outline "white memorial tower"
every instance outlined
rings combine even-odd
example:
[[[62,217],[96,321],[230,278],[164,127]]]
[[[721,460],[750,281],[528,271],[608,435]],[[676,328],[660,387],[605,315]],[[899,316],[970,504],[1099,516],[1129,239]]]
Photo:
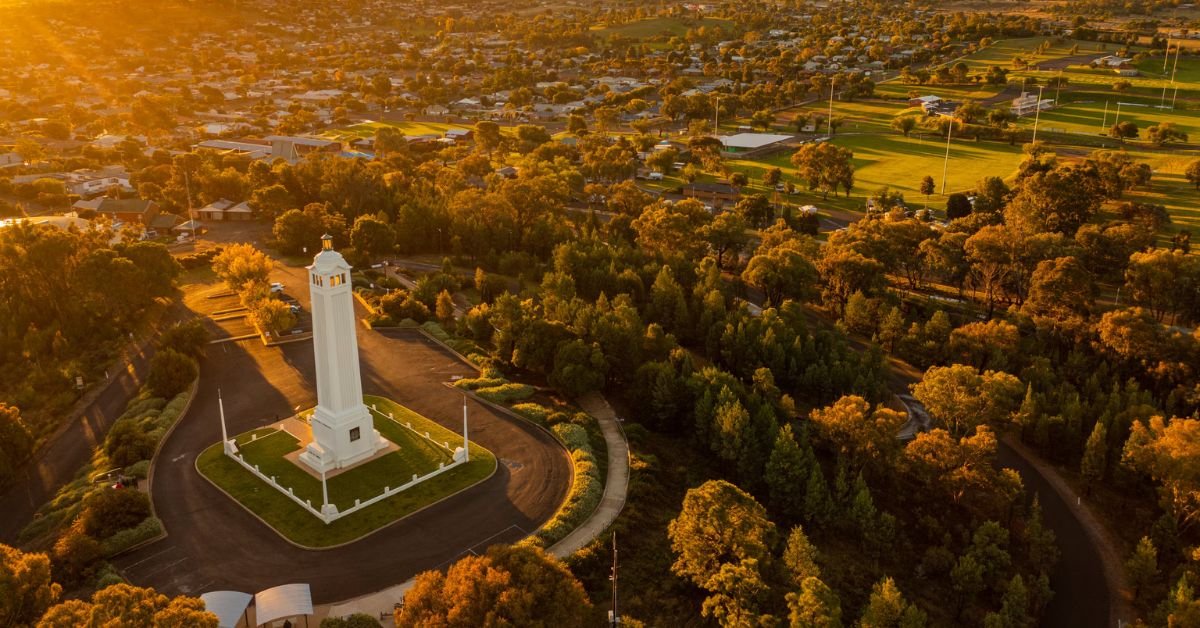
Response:
[[[352,290],[350,278],[351,267],[340,253],[332,249],[332,237],[326,234],[322,239],[322,249],[308,268],[309,273],[318,404],[310,420],[313,439],[299,459],[317,472],[326,472],[353,464],[368,458],[387,445],[374,427],[370,412],[363,402]]]

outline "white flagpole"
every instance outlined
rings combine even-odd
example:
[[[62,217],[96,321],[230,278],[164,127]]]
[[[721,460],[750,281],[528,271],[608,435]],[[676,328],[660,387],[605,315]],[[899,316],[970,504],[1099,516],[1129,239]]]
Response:
[[[464,393],[463,398],[463,438],[464,460],[469,459],[469,449],[468,426],[468,412],[466,395]]]
[[[227,432],[223,407],[223,401],[220,390],[218,390],[219,410],[220,420],[221,424],[222,436],[223,450],[228,452],[229,448]]]
[[[322,468],[321,474],[322,490],[323,494],[322,499],[322,513],[326,512],[325,511],[325,507],[328,503],[328,498],[326,478],[325,470]]]

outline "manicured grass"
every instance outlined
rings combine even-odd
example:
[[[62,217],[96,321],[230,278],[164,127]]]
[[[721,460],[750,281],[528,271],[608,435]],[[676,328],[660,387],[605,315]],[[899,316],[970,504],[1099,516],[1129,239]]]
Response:
[[[711,18],[704,18],[700,20],[664,17],[647,19],[611,27],[594,28],[592,32],[597,35],[603,37],[614,35],[637,40],[644,40],[658,37],[669,38],[675,36],[684,36],[689,29],[703,26],[729,29],[733,26],[730,21]]]
[[[471,457],[467,464],[423,482],[388,499],[327,525],[224,455],[218,442],[206,449],[196,463],[201,473],[293,542],[310,547],[329,547],[354,540],[438,500],[458,492],[489,477],[497,465],[494,454],[471,442]],[[365,499],[378,494],[387,486],[398,486],[411,480],[413,474],[423,475],[437,468],[438,462],[451,462],[449,453],[387,419],[376,416],[375,427],[386,437],[401,446],[400,450],[327,480],[330,501],[342,509],[353,506],[355,499]],[[321,502],[320,481],[282,457],[300,447],[296,437],[267,428],[241,434],[236,440],[247,461],[257,465],[261,472],[292,488],[297,497],[309,500],[318,509]],[[397,421],[412,422],[413,428],[454,446],[462,436],[387,399],[367,395],[364,400],[386,414],[391,412]],[[259,435],[252,443],[252,435]]]
[[[935,95],[948,100],[960,101],[969,99],[979,101],[995,96],[1003,89],[1004,85],[991,85],[984,83],[976,85],[916,85],[904,83],[897,80],[877,85],[875,90],[878,95],[890,98],[903,98],[907,100],[909,92],[916,91],[923,95]]]
[[[1011,69],[1013,58],[1018,56],[1033,65],[1067,57],[1078,55],[1094,55],[1098,57],[1115,53],[1121,47],[1110,42],[1104,50],[1100,42],[1069,40],[1057,45],[1053,45],[1040,55],[1035,55],[1035,49],[1044,42],[1053,41],[1051,37],[1039,36],[1035,37],[998,40],[991,45],[961,59],[975,71],[985,70],[994,64],[1007,69]],[[1071,47],[1078,45],[1078,51],[1072,55]]]
[[[940,190],[946,143],[943,138],[915,133],[907,138],[895,132],[856,135],[839,133],[832,142],[854,150],[855,184],[849,199],[843,196],[824,198],[817,192],[804,191],[782,199],[790,203],[811,204],[823,209],[830,208],[864,211],[866,199],[885,185],[903,193],[910,205],[924,205],[925,199],[918,190],[921,179],[927,175],[933,176]],[[985,176],[1009,177],[1015,172],[1022,158],[1022,147],[992,141],[953,140],[951,147],[946,194],[970,189]],[[780,167],[785,181],[790,180],[802,188],[807,187],[797,176],[790,162],[791,150],[755,160],[729,160],[733,170],[747,173],[751,183],[743,192],[774,194],[761,186],[761,174],[769,167]],[[931,206],[942,207],[945,197],[935,193],[929,200]]]
[[[843,123],[837,133],[882,132],[889,130],[892,118],[910,111],[906,102],[875,100],[835,101],[832,108],[834,118],[843,118]],[[830,109],[828,100],[811,103],[796,110],[801,113],[827,119]],[[825,125],[816,127],[816,133],[825,134],[826,130]],[[794,126],[788,132],[795,132]]]
[[[1154,172],[1149,190],[1134,190],[1125,194],[1121,201],[1145,202],[1163,205],[1167,209],[1172,221],[1160,234],[1159,245],[1168,245],[1171,237],[1181,228],[1191,229],[1194,233],[1200,230],[1200,193],[1186,179],[1183,174],[1188,164],[1200,157],[1195,151],[1181,153],[1169,150],[1164,151],[1130,150],[1131,155],[1138,161],[1144,161],[1150,164]]]
[[[1200,140],[1200,111],[1184,109],[1159,109],[1160,98],[1157,93],[1152,97],[1127,94],[1119,94],[1109,91],[1063,92],[1060,107],[1042,112],[1038,127],[1076,133],[1099,134],[1102,124],[1107,128],[1112,126],[1117,119],[1117,109],[1120,102],[1120,121],[1134,121],[1144,135],[1146,128],[1165,122],[1171,122],[1184,132]],[[1021,121],[1025,125],[1032,126],[1032,117]],[[1167,101],[1169,105],[1171,94],[1167,93]],[[1107,103],[1107,117],[1104,111]]]
[[[349,140],[373,137],[378,129],[384,127],[392,127],[398,129],[403,135],[443,135],[447,130],[469,128],[468,126],[430,122],[398,122],[388,121],[378,122],[374,121],[355,124],[344,128],[327,131],[321,135],[329,138],[339,140]]]

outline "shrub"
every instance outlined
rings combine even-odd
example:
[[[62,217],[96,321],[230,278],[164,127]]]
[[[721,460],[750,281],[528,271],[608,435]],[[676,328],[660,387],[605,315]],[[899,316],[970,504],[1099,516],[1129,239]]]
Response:
[[[594,457],[587,451],[581,449],[572,452],[572,460],[575,471],[575,480],[566,500],[558,511],[537,534],[537,541],[544,546],[549,546],[564,538],[594,512],[602,497],[603,489]]]
[[[196,359],[202,357],[210,338],[210,334],[201,321],[197,319],[184,323],[178,324],[170,328],[162,334],[159,340],[159,347],[165,349],[171,349]]]
[[[150,460],[141,460],[126,467],[122,472],[127,476],[143,479],[147,478],[150,465]]]
[[[153,411],[162,409],[167,403],[166,399],[159,397],[151,397],[134,401],[129,404],[126,409],[118,419],[118,421],[126,419],[135,419],[145,415]]]
[[[475,391],[477,395],[494,403],[507,404],[527,399],[534,394],[534,390],[532,386],[524,384],[509,383],[497,386],[478,389]]]
[[[410,291],[396,290],[380,298],[379,306],[383,313],[397,320],[409,318],[419,322],[424,322],[430,318],[430,312],[427,306],[415,298]]]
[[[104,563],[96,574],[96,579],[94,585],[94,589],[98,591],[113,585],[125,583],[125,579],[117,572],[114,566],[109,563]]]
[[[474,379],[461,379],[454,383],[455,387],[467,390],[476,390],[482,388],[487,388],[498,387],[507,383],[506,379],[498,377],[482,377]]]
[[[131,489],[104,489],[90,495],[85,499],[79,522],[85,534],[97,539],[104,539],[124,529],[136,526],[150,515],[150,506],[148,497],[142,492]]]
[[[320,624],[320,628],[376,628],[382,625],[378,620],[370,615],[363,613],[355,613],[345,618],[337,617],[328,617],[322,620]]]
[[[511,406],[513,411],[525,418],[541,425],[547,425],[547,421],[548,417],[551,413],[550,409],[535,403],[521,403]]]
[[[589,443],[587,432],[583,427],[572,423],[561,423],[553,426],[553,431],[558,438],[563,442],[570,451],[582,450],[590,454],[592,453]]]
[[[145,385],[155,397],[170,398],[184,391],[198,375],[198,367],[196,361],[188,356],[171,349],[163,349],[156,353],[151,362],[150,371]]]
[[[99,542],[84,531],[81,521],[77,519],[56,542],[51,553],[52,559],[52,570],[58,580],[69,585],[90,576],[96,562],[102,555],[102,548]]]
[[[147,517],[134,527],[122,529],[103,541],[102,546],[105,556],[113,556],[138,544],[153,538],[161,534],[163,529],[161,522],[157,517]]]
[[[177,421],[189,401],[189,394],[185,392],[179,394],[164,407],[162,409],[155,423],[160,427],[169,427]]]
[[[124,467],[139,461],[151,458],[157,443],[151,436],[141,429],[135,421],[127,419],[117,421],[106,436],[104,443],[105,452],[111,460],[114,465]]]

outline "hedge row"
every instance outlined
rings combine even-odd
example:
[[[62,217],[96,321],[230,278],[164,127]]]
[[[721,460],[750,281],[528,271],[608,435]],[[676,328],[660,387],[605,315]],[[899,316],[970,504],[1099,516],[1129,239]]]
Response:
[[[477,395],[494,403],[505,404],[510,404],[530,398],[534,393],[534,388],[526,384],[508,383],[497,386],[475,389]]]
[[[472,379],[471,378],[461,379],[455,382],[454,386],[458,388],[473,391],[482,388],[490,388],[500,386],[509,382],[501,377],[481,377]]]
[[[538,532],[532,541],[543,547],[548,547],[561,540],[585,521],[596,509],[602,497],[603,486],[597,465],[583,429],[571,424],[560,424],[556,429],[561,427],[578,429],[578,435],[572,430],[567,430],[571,438],[576,441],[582,435],[583,447],[574,449],[571,454],[575,475],[571,490],[563,504],[553,517]]]
[[[104,556],[113,556],[137,544],[155,537],[162,533],[163,529],[162,522],[157,518],[152,516],[147,518],[133,528],[127,528],[116,533],[103,540],[102,544]]]

